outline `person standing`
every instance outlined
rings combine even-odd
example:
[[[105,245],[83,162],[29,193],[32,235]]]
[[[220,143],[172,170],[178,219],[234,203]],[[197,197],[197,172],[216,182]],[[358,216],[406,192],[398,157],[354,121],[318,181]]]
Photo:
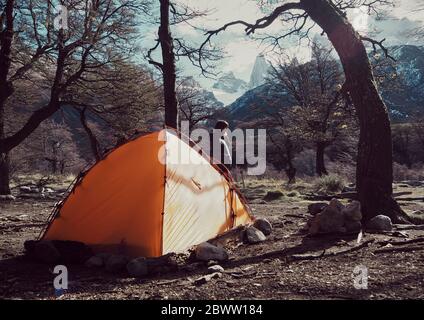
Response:
[[[225,173],[229,173],[232,166],[232,159],[231,146],[228,135],[229,125],[227,121],[223,120],[218,120],[211,134],[210,144],[211,148],[210,157],[211,162],[216,165]],[[219,150],[215,150],[217,146],[219,146]]]

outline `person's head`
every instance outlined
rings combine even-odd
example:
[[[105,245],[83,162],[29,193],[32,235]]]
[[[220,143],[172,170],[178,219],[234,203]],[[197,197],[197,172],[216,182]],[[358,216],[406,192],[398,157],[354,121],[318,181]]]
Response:
[[[217,129],[223,131],[229,128],[229,125],[227,121],[223,120],[218,120],[215,125],[215,129]]]

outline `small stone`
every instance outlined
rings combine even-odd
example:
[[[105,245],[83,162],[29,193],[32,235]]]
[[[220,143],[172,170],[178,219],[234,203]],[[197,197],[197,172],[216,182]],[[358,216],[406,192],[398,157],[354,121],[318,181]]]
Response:
[[[217,272],[210,274],[197,278],[199,279],[194,280],[194,284],[197,285],[201,285],[205,284],[213,279],[218,278],[219,278],[223,275],[221,274],[223,273]]]
[[[308,213],[315,215],[323,211],[328,205],[328,204],[323,202],[319,202],[317,203],[313,203],[309,205],[308,206]]]
[[[31,193],[31,187],[29,186],[21,186],[19,189],[20,192],[25,193]]]
[[[284,194],[280,191],[276,190],[278,191],[268,191],[266,195],[264,196],[263,200],[266,201],[271,201],[276,200],[282,197],[283,197]]]
[[[208,273],[209,273],[222,272],[220,273],[224,272],[224,268],[222,266],[218,265],[213,265],[209,267],[208,268]]]
[[[252,226],[249,226],[245,231],[245,239],[246,239],[248,243],[253,244],[265,241],[266,240],[266,236],[263,233],[263,232]]]
[[[92,256],[92,257],[88,259],[85,263],[85,266],[89,268],[99,268],[103,267],[104,263],[102,258],[97,256]]]
[[[266,236],[271,234],[272,230],[272,226],[270,222],[266,219],[262,218],[257,218],[259,219],[256,219],[253,225],[256,229],[260,230]]]
[[[200,244],[196,247],[195,252],[196,257],[198,260],[207,261],[212,260],[223,261],[228,260],[228,255],[227,251],[223,248],[215,246],[207,242],[205,242]]]
[[[149,273],[148,266],[146,259],[147,258],[141,257],[140,257],[130,261],[126,266],[126,268],[129,274],[134,277],[142,277],[148,274]]]
[[[209,260],[207,263],[208,268],[210,266],[211,266],[219,264],[219,262],[215,260]]]
[[[342,212],[345,218],[345,219],[353,221],[361,221],[362,217],[361,208],[360,202],[355,200],[353,201],[342,209]]]
[[[355,192],[356,191],[356,187],[352,186],[354,187],[349,186],[345,186],[342,190],[343,193],[351,192]]]
[[[128,262],[128,257],[121,255],[111,255],[107,260],[105,266],[107,271],[113,273],[117,273],[123,271],[126,266]]]
[[[373,218],[367,223],[367,228],[372,230],[381,231],[391,231],[393,227],[391,219],[387,216],[383,215],[378,215]]]

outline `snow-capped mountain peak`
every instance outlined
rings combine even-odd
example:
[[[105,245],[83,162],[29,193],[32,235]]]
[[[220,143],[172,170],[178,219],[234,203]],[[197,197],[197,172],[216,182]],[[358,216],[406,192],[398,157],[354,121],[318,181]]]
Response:
[[[257,57],[254,64],[250,78],[249,86],[249,90],[255,88],[264,84],[269,70],[269,65],[267,61],[264,56],[264,55],[261,54],[257,56]]]

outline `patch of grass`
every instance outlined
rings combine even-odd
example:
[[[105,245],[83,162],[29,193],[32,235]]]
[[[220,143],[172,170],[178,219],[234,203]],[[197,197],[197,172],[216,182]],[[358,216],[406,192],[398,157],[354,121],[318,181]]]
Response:
[[[328,174],[330,175],[323,176],[316,179],[313,185],[314,185],[314,189],[318,192],[331,193],[336,193],[342,191],[346,183],[346,181],[341,176],[334,174]]]

